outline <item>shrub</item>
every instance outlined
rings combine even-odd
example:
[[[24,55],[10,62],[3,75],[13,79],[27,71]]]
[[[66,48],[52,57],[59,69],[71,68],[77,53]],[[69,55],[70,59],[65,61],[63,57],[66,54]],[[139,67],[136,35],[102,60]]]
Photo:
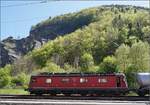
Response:
[[[116,58],[113,56],[108,56],[104,58],[102,64],[101,62],[99,72],[106,73],[113,73],[118,71],[117,68],[116,62]]]
[[[11,66],[10,65],[6,65],[5,67],[0,69],[0,88],[2,88],[8,86],[9,86],[9,85],[11,81],[10,70],[11,72]]]
[[[45,67],[41,69],[43,70],[40,71],[44,72],[42,71],[48,72],[57,73],[61,73],[66,72],[61,68],[60,67],[60,66],[52,62],[47,62]]]
[[[19,74],[15,77],[13,78],[11,82],[12,82],[12,85],[16,86],[14,87],[18,86],[22,86],[23,87],[27,85],[29,81],[29,76],[24,73],[20,73],[22,74]]]
[[[85,53],[85,55],[84,53],[82,57],[81,55],[81,71],[85,72],[89,72],[92,66],[94,66],[94,61],[92,55],[88,53]]]
[[[2,88],[8,86],[10,83],[11,79],[10,75],[8,75],[6,71],[2,70],[0,70],[0,88]]]

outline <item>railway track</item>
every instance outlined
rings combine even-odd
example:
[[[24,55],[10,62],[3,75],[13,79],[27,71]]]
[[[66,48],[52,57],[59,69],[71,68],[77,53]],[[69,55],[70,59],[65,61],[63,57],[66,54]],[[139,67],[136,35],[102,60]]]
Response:
[[[150,101],[150,96],[138,97],[140,96],[100,96],[102,97],[98,96],[88,96],[82,97],[84,96],[80,97],[82,96],[53,96],[45,95],[41,96],[29,95],[0,95],[0,99],[50,99],[65,100],[117,100],[121,101],[119,100],[126,101]]]

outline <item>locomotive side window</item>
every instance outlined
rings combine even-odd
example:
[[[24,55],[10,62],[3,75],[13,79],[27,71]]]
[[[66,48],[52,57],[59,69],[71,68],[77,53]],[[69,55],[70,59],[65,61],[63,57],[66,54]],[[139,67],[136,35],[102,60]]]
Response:
[[[49,77],[47,80],[46,78],[46,83],[51,83],[52,81]]]
[[[107,79],[103,78],[99,78],[98,81],[100,83],[107,83]]]
[[[65,83],[67,83],[71,80],[68,78],[62,78],[62,80],[61,81]]]
[[[86,78],[80,78],[80,83],[84,83],[88,81]]]

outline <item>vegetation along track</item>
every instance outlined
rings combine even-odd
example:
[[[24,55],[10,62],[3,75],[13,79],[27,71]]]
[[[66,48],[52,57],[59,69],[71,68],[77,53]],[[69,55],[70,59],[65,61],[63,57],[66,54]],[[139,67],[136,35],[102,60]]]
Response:
[[[68,100],[115,100],[130,101],[150,101],[150,96],[138,97],[140,96],[83,96],[85,97],[79,96],[53,96],[45,95],[41,96],[29,95],[0,95],[0,99],[53,99]]]

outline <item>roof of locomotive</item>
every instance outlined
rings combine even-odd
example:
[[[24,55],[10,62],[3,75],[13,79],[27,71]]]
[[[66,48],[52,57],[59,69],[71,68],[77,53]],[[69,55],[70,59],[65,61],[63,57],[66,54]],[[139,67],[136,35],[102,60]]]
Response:
[[[35,76],[112,76],[121,75],[125,75],[122,73],[56,73],[42,72],[44,73],[40,73],[36,75],[32,75]]]

